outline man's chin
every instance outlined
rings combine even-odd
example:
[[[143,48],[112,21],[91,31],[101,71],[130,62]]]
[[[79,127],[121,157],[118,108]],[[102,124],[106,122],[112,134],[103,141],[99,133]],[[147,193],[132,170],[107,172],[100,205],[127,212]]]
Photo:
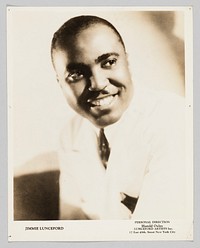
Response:
[[[111,125],[117,122],[121,117],[121,115],[112,115],[108,114],[106,115],[101,116],[94,118],[95,117],[91,118],[90,119],[90,120],[96,127],[103,128],[107,126]]]

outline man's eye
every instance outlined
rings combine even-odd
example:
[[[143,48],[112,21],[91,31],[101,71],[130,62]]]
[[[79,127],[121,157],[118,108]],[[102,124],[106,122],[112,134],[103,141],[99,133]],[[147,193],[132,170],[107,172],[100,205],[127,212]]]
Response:
[[[111,68],[116,64],[117,60],[116,58],[112,58],[114,59],[110,59],[106,61],[103,63],[102,64],[102,68],[109,69]]]
[[[67,77],[67,80],[71,82],[75,82],[81,80],[83,77],[83,73],[79,71],[75,71],[77,72],[70,72]]]

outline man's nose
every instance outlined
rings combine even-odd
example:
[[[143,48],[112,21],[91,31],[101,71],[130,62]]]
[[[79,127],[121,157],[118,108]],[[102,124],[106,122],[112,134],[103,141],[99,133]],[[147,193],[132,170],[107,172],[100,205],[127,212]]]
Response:
[[[105,76],[103,72],[97,71],[93,71],[91,76],[90,79],[90,85],[89,90],[92,91],[100,91],[104,89],[108,85],[109,81],[107,77]]]

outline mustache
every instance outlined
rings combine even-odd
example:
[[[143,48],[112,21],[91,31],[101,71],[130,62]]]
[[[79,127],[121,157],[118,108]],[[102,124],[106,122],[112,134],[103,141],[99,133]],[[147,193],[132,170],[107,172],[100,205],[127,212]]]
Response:
[[[105,95],[110,94],[110,90],[106,87],[105,88],[98,90],[93,90],[89,89],[88,96],[88,98],[95,98],[99,96],[99,95],[103,95],[101,96]]]
[[[78,104],[86,109],[89,109],[90,107],[90,102],[94,100],[100,99],[107,96],[116,95],[121,93],[119,92],[123,89],[124,85],[120,83],[113,80],[109,80],[109,85],[108,85],[104,88],[97,90],[99,89],[95,89],[91,90],[91,85],[89,81],[88,83],[88,87],[85,87],[81,95],[78,100]]]
[[[109,96],[113,95],[113,96],[118,94],[119,93],[119,89],[117,88],[112,90],[107,88],[104,88],[104,89],[96,91],[89,91],[88,89],[84,91],[80,98],[79,97],[78,104],[80,105],[86,109],[89,109],[91,105],[89,104],[93,101],[96,100]]]
[[[119,93],[119,90],[117,89],[110,90],[106,88],[103,89],[98,91],[90,91],[90,92],[87,96],[87,102],[91,102],[91,101],[103,98],[108,96],[112,96],[113,94],[113,96]]]

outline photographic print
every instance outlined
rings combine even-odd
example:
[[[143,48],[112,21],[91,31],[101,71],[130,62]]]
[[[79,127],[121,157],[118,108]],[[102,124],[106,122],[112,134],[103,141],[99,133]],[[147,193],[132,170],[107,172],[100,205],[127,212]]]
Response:
[[[8,172],[9,192],[9,241],[97,241],[138,240],[193,240],[193,143],[192,48],[193,37],[192,30],[192,7],[28,7],[7,7],[8,114],[9,158]]]

